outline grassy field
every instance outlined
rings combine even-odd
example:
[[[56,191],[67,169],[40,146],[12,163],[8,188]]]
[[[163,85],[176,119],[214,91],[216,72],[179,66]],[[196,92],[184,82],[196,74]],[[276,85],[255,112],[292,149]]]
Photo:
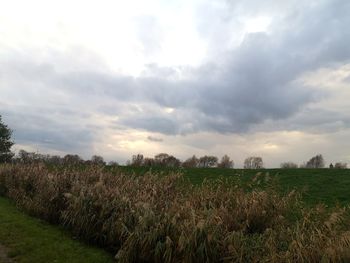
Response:
[[[0,197],[0,243],[9,249],[9,257],[14,258],[16,262],[30,263],[34,262],[38,263],[55,262],[89,262],[94,263],[113,262],[113,256],[100,249],[90,247],[72,239],[72,236],[57,226],[50,225],[38,219],[26,215],[21,212],[15,207],[14,203],[5,198]]]
[[[282,192],[288,192],[294,189],[296,189],[303,192],[303,199],[307,204],[312,205],[319,203],[323,203],[327,205],[333,206],[338,203],[341,205],[346,205],[350,204],[350,169],[269,169],[255,170],[233,169],[207,168],[194,168],[190,169],[179,169],[189,180],[193,184],[198,185],[202,183],[205,179],[210,180],[215,180],[219,178],[239,178],[243,186],[247,183],[259,172],[264,173],[268,173],[275,178]],[[143,174],[149,171],[166,174],[173,171],[179,171],[174,169],[135,167],[119,167],[122,171],[130,173]]]

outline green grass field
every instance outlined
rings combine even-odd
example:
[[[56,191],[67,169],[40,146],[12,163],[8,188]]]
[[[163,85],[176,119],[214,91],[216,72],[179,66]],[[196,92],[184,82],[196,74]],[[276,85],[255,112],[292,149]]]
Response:
[[[296,189],[303,192],[303,199],[307,205],[314,205],[318,203],[323,203],[327,205],[333,206],[338,203],[341,205],[346,205],[350,204],[350,169],[269,169],[255,170],[233,169],[207,168],[202,168],[182,169],[178,170],[174,169],[135,167],[119,167],[124,171],[130,173],[142,174],[148,172],[150,169],[155,172],[166,174],[173,171],[181,171],[192,184],[199,185],[204,179],[211,180],[215,180],[221,177],[226,178],[239,178],[242,182],[243,185],[250,181],[258,172],[267,173],[275,178],[282,192],[287,192]]]
[[[24,214],[18,210],[12,202],[5,198],[0,197],[0,243],[9,249],[9,258],[14,258],[15,262],[30,263],[34,262],[39,263],[55,262],[98,263],[113,262],[113,256],[103,250],[91,247],[72,239],[72,236],[60,228],[49,224],[37,219]]]

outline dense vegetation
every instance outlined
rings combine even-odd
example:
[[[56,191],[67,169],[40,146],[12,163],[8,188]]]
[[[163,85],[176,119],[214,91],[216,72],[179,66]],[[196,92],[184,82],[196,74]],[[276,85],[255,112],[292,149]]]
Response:
[[[54,223],[60,224],[82,239],[98,244],[115,253],[118,262],[309,262],[350,261],[349,209],[345,208],[327,208],[321,205],[305,208],[296,191],[283,194],[276,190],[273,178],[265,173],[259,173],[250,180],[246,190],[241,187],[241,180],[239,176],[232,176],[227,180],[206,181],[199,186],[190,185],[182,174],[169,172],[166,177],[152,173],[146,173],[142,175],[123,172],[118,168],[111,171],[93,166],[82,169],[48,169],[42,165],[2,165],[0,169],[0,193],[12,199],[21,207],[29,213]]]

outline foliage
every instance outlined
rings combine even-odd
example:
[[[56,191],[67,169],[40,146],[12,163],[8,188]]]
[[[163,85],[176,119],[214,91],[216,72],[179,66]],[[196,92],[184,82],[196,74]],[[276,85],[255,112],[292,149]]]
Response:
[[[12,147],[14,143],[11,139],[12,133],[12,131],[8,128],[9,127],[2,122],[1,114],[0,117],[0,163],[7,162],[9,162],[13,156],[13,154],[11,151],[11,147]]]
[[[281,196],[275,189],[274,184],[263,189],[252,187],[251,191],[245,191],[234,181],[218,180],[214,182],[205,181],[200,187],[190,186],[179,173],[171,173],[167,176],[158,176],[149,172],[142,176],[126,174],[119,171],[107,172],[98,167],[92,166],[85,170],[64,170],[48,171],[46,167],[39,165],[7,165],[0,167],[0,187],[3,193],[33,215],[64,225],[80,238],[90,241],[115,251],[118,262],[330,262],[349,261],[350,235],[348,231],[349,215],[347,208],[326,209],[323,205],[305,209],[295,191]],[[252,185],[270,184],[270,176],[259,172],[252,181]]]

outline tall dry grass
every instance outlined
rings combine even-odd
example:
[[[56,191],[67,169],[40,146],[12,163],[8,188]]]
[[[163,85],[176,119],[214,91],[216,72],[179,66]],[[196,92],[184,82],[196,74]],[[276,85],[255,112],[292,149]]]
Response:
[[[221,181],[214,183],[205,182],[201,187],[193,187],[184,180],[180,174],[171,174],[167,176],[159,176],[152,174],[141,176],[132,176],[114,172],[106,172],[96,166],[84,171],[64,170],[50,171],[42,165],[5,165],[0,167],[0,194],[13,199],[18,205],[29,213],[54,223],[62,224],[80,238],[107,248],[116,253],[117,262],[350,262],[350,252],[349,212],[347,208],[335,208],[331,211],[322,205],[312,208],[304,208],[295,192],[280,196],[271,186],[263,190],[244,191],[238,185]],[[252,183],[259,183],[262,175],[258,175]]]

